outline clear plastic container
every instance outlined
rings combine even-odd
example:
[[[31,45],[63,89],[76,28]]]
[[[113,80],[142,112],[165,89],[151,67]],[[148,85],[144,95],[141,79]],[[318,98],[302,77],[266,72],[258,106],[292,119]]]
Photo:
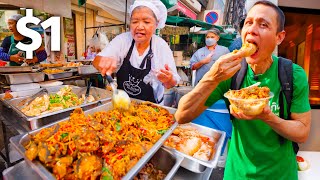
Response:
[[[274,94],[271,92],[269,93],[269,97],[265,98],[255,99],[241,99],[232,97],[230,93],[232,92],[230,91],[229,91],[224,94],[224,97],[228,98],[230,102],[232,110],[236,112],[242,112],[246,115],[250,116],[254,116],[259,114],[262,113],[263,109],[268,105],[270,99],[273,98]]]

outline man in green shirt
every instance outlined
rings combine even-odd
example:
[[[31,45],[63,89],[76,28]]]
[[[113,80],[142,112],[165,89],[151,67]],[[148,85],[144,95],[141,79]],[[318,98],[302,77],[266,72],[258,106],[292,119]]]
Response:
[[[285,36],[284,25],[284,14],[278,7],[267,1],[258,1],[250,10],[247,15],[241,35],[243,42],[249,42],[257,45],[257,51],[252,55],[246,58],[248,65],[248,69],[241,88],[249,86],[259,81],[261,85],[269,87],[274,96],[260,115],[254,116],[247,116],[240,112],[230,112],[235,118],[233,121],[233,130],[228,155],[224,179],[262,179],[293,180],[298,179],[297,170],[297,166],[293,149],[292,142],[296,142],[300,143],[305,142],[309,135],[311,118],[310,105],[308,99],[309,88],[306,74],[300,66],[293,64],[293,96],[290,110],[291,114],[291,120],[280,119],[279,114],[279,104],[280,82],[278,78],[278,57],[272,55],[273,50],[281,43]],[[242,60],[239,54],[234,54],[230,53],[219,58],[216,62],[195,88],[189,93],[181,98],[175,117],[179,123],[186,123],[191,121],[203,112],[206,108],[222,98],[224,93],[228,91],[231,87],[231,78],[241,67],[240,63]],[[279,141],[279,135],[287,139],[282,145]]]

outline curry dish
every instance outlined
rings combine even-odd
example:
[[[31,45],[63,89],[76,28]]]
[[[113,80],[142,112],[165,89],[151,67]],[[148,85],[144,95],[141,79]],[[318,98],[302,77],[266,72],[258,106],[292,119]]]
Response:
[[[39,160],[48,170],[52,172],[57,179],[119,179],[125,175],[140,159],[162,136],[174,122],[173,116],[165,109],[147,102],[142,103],[132,102],[129,111],[120,111],[115,109],[104,112],[97,112],[92,115],[86,116],[81,109],[77,109],[70,115],[70,119],[60,123],[52,127],[43,129],[38,133],[30,137],[31,139],[29,143],[25,145],[26,150],[25,155],[30,160]]]

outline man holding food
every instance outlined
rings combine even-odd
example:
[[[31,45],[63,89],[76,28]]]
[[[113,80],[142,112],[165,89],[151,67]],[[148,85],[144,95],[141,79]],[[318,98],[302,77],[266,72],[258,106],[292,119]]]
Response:
[[[279,8],[270,2],[266,1],[257,1],[247,14],[241,36],[244,45],[242,49],[234,53],[230,53],[219,58],[209,71],[204,76],[197,86],[189,93],[181,98],[175,117],[179,123],[186,123],[191,121],[199,115],[208,107],[223,97],[224,93],[231,89],[231,78],[241,67],[242,58],[245,57],[248,67],[246,74],[242,83],[241,88],[247,87],[260,81],[260,87],[267,87],[274,95],[270,100],[268,105],[264,107],[262,113],[255,115],[246,115],[246,112],[241,110],[235,111],[231,108],[230,113],[234,116],[233,125],[233,130],[228,155],[224,179],[298,179],[296,155],[293,149],[293,142],[301,143],[306,141],[309,134],[311,117],[310,106],[308,98],[309,87],[306,74],[300,66],[293,64],[292,68],[293,76],[293,93],[290,111],[291,115],[288,121],[279,117],[279,108],[286,108],[288,104],[284,103],[284,107],[279,106],[279,97],[281,89],[278,73],[278,57],[271,55],[276,46],[280,44],[285,37],[284,24],[284,14]],[[279,143],[279,136],[285,138],[283,143]]]

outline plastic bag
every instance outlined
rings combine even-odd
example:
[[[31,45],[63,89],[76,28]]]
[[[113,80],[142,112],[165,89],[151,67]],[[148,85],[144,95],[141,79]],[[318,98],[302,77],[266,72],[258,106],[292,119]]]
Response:
[[[99,30],[98,30],[89,41],[89,45],[90,47],[94,47],[94,50],[95,48],[96,52],[98,52],[102,51],[109,43],[108,39],[105,33]]]

